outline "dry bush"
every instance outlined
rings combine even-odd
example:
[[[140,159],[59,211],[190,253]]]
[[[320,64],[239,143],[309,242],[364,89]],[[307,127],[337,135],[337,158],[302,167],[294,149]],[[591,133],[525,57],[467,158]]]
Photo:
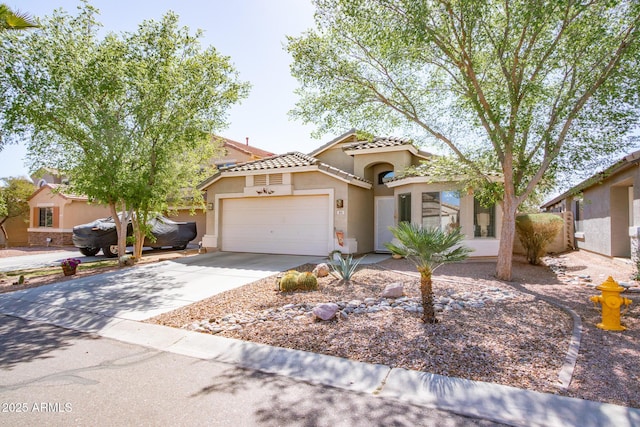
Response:
[[[540,258],[546,254],[546,248],[555,238],[557,234],[563,227],[563,221],[559,216],[548,213],[540,213],[538,214],[529,214],[519,215],[516,219],[516,229],[519,239],[523,246],[526,252],[526,257],[529,263],[535,265],[540,264]]]

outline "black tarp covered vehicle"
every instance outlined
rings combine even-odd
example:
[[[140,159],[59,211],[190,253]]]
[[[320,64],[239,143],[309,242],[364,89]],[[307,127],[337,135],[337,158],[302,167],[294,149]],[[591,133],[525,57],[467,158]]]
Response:
[[[95,220],[90,223],[74,226],[72,240],[74,245],[86,256],[94,256],[101,250],[106,257],[117,257],[117,235],[115,223],[112,217]],[[146,238],[144,245],[154,249],[169,246],[175,249],[184,249],[190,241],[197,236],[196,222],[176,222],[162,216],[156,216],[149,221],[151,232],[155,239]],[[131,222],[127,228],[127,236],[131,236],[133,232]]]

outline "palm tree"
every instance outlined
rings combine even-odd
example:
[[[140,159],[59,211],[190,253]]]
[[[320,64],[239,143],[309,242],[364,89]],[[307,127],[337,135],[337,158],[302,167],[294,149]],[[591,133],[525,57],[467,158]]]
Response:
[[[35,21],[27,14],[17,11],[13,11],[5,4],[0,4],[0,31],[11,30],[19,30],[39,27]]]
[[[423,312],[422,320],[426,323],[437,323],[433,302],[432,275],[435,269],[446,263],[450,263],[464,260],[472,250],[460,244],[464,237],[459,228],[455,228],[448,232],[443,231],[439,228],[426,228],[406,222],[401,222],[395,227],[389,227],[391,231],[400,244],[388,243],[384,244],[392,253],[402,256],[414,263],[421,277],[421,292]]]

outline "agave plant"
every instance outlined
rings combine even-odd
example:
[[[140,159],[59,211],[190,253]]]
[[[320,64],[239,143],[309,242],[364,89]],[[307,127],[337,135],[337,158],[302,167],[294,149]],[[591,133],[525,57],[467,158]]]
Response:
[[[350,281],[357,268],[360,263],[365,257],[354,259],[350,253],[345,257],[342,256],[341,252],[335,251],[330,254],[329,258],[332,260],[329,263],[333,275],[341,279],[346,282]],[[339,256],[335,257],[334,254],[339,254]]]
[[[414,263],[421,277],[421,293],[423,312],[422,320],[426,323],[437,323],[433,302],[432,275],[435,269],[444,264],[464,260],[472,250],[460,244],[464,238],[459,227],[447,232],[443,231],[439,228],[427,228],[407,222],[400,222],[397,227],[390,227],[391,231],[400,244],[386,243],[385,246],[394,254],[401,255]]]

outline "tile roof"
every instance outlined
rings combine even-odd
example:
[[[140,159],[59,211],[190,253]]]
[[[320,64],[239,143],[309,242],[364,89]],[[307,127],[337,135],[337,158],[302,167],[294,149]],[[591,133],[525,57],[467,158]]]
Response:
[[[549,201],[541,205],[541,209],[546,209],[570,196],[574,196],[586,189],[592,186],[600,183],[605,179],[635,164],[640,163],[640,150],[631,153],[623,157],[606,169],[595,174],[556,197]]]
[[[254,171],[278,169],[282,168],[310,166],[320,162],[315,158],[299,152],[290,152],[285,154],[273,156],[262,159],[246,162],[231,166],[219,168],[221,172],[239,172]]]
[[[237,150],[248,154],[253,155],[260,157],[266,157],[273,156],[274,153],[255,147],[225,138],[220,138],[224,141],[223,145],[231,147]]]
[[[77,200],[89,200],[88,196],[82,195],[73,194],[68,191],[68,186],[61,184],[46,183],[40,187],[35,190],[33,194],[29,197],[29,201],[37,194],[41,192],[46,188],[48,188],[54,193],[58,194],[64,198],[68,199]]]
[[[220,168],[216,174],[201,183],[198,187],[202,189],[219,176],[227,172],[250,172],[271,171],[291,168],[306,167],[311,167],[315,166],[318,169],[340,178],[352,181],[358,181],[364,183],[371,184],[370,181],[324,163],[313,157],[299,152],[290,152],[285,154],[273,156],[268,158],[251,161],[231,166]]]
[[[379,148],[392,147],[404,145],[409,145],[413,143],[409,138],[387,137],[376,137],[371,141],[357,142],[344,147],[345,150],[361,150]]]
[[[354,127],[346,132],[323,145],[317,148],[308,155],[314,156],[319,154],[331,147],[337,143],[344,140],[348,138],[354,137],[357,135],[357,131]]]

